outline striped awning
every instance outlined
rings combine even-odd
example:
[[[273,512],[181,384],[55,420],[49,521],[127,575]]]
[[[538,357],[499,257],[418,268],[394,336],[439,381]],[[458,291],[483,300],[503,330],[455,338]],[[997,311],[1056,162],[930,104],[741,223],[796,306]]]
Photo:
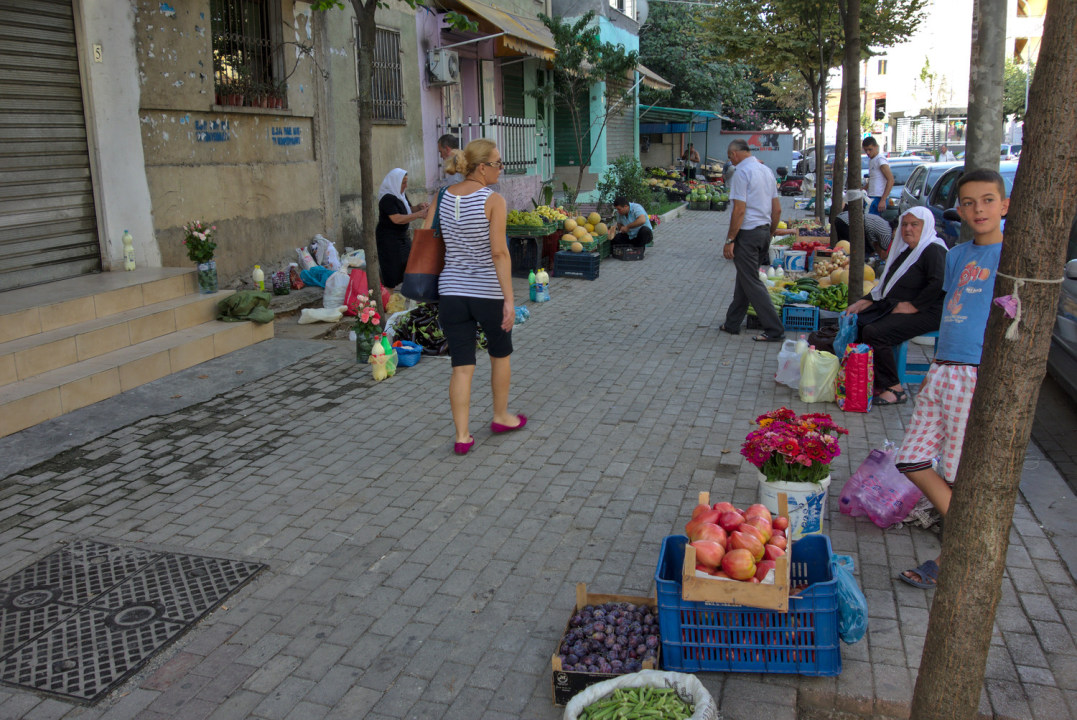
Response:
[[[476,0],[452,0],[449,4],[460,6],[460,10],[476,17],[480,24],[480,29],[485,32],[501,32],[506,33],[494,39],[497,44],[496,55],[528,55],[548,62],[554,59],[556,51],[555,42],[550,32],[538,18],[519,15]]]
[[[673,84],[639,63],[637,70],[642,77],[642,84],[653,89],[660,90],[672,90]]]

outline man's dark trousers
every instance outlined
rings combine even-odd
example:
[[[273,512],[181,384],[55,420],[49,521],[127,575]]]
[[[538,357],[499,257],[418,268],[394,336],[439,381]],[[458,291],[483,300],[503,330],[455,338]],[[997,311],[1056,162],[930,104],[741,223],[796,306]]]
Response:
[[[759,277],[759,266],[769,264],[770,227],[766,225],[746,230],[742,228],[736,235],[734,249],[734,262],[736,270],[736,280],[733,297],[727,311],[725,327],[734,331],[739,328],[745,317],[749,304],[754,308],[767,337],[778,337],[784,335],[784,328],[770,297],[766,287]]]

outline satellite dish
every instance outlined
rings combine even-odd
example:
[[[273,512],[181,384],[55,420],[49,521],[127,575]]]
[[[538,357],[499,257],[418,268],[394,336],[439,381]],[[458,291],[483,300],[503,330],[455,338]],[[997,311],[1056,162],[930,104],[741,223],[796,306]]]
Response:
[[[647,0],[637,0],[637,8],[636,17],[638,24],[642,26],[647,20],[649,12],[648,4]]]

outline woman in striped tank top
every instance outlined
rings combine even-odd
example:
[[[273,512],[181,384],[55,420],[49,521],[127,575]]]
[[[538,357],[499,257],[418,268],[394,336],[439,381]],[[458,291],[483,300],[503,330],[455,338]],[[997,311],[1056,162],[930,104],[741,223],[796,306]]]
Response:
[[[499,151],[493,141],[480,139],[469,143],[462,153],[455,154],[446,165],[446,173],[463,172],[465,179],[448,187],[440,200],[439,221],[446,249],[444,269],[439,278],[439,320],[449,345],[452,367],[449,392],[455,432],[454,453],[466,455],[476,441],[469,431],[470,393],[476,361],[476,328],[481,325],[488,341],[493,402],[492,433],[500,433],[521,429],[527,422],[525,415],[508,413],[510,378],[511,332],[515,318],[510,259],[506,238],[506,204],[503,197],[488,187],[497,182],[502,166]],[[432,227],[435,206],[427,211],[425,227]]]

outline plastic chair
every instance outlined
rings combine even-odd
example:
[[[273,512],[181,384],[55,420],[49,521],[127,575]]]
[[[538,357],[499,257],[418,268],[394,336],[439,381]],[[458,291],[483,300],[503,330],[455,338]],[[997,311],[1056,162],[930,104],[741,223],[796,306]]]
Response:
[[[895,358],[899,380],[902,385],[921,384],[930,366],[930,363],[906,363],[908,340],[894,348]],[[937,349],[939,331],[934,331],[923,334],[919,337],[934,337],[934,349],[932,353],[932,359]]]

